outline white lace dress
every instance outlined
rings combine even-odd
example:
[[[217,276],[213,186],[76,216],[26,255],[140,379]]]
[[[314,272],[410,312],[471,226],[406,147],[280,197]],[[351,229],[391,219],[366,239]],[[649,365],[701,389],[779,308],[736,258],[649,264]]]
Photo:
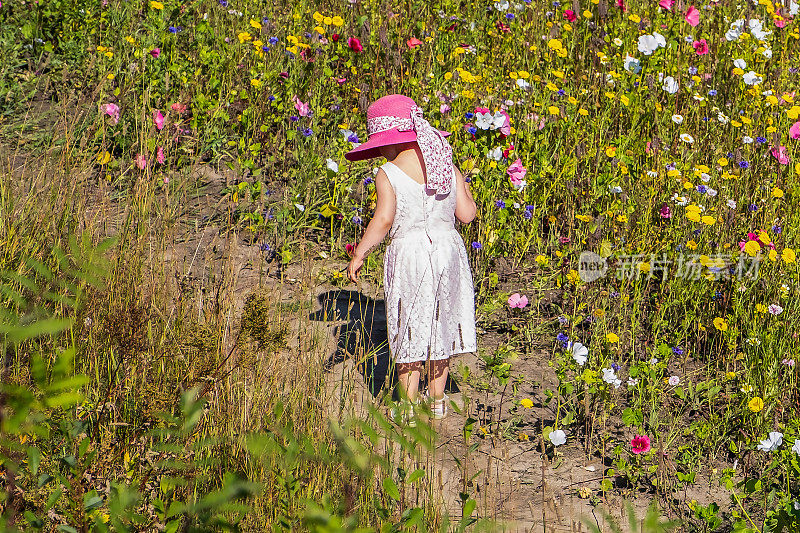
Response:
[[[448,195],[438,195],[424,185],[417,182],[393,163],[389,162],[381,167],[387,175],[396,195],[396,211],[389,235],[391,239],[385,253],[384,285],[389,346],[396,362],[401,363],[446,359],[454,354],[477,351],[473,281],[463,240],[455,228],[456,191],[454,187]]]

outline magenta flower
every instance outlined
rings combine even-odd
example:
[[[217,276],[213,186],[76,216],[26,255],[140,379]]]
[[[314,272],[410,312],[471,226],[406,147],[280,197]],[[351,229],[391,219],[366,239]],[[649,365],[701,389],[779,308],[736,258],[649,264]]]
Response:
[[[800,121],[797,122],[796,122],[790,127],[789,131],[789,135],[791,139],[800,139]]]
[[[113,103],[108,103],[101,107],[104,113],[110,116],[113,124],[117,124],[120,119],[120,109],[118,105]]]
[[[699,55],[704,55],[709,53],[709,48],[706,39],[701,39],[701,40],[693,42],[693,46],[698,56]]]
[[[165,164],[165,152],[163,146],[158,146],[156,153],[156,161],[161,165]]]
[[[292,98],[293,103],[294,101],[294,106],[300,116],[304,117],[309,115],[310,113],[309,105],[307,103],[303,103],[295,94]]]
[[[651,444],[649,436],[644,435],[635,435],[631,441],[632,451],[635,454],[639,454],[648,452],[651,448]]]
[[[692,26],[692,27],[696,27],[699,23],[700,17],[700,12],[693,5],[688,8],[686,12],[685,17],[686,22]]]
[[[524,167],[520,158],[516,158],[518,159],[508,167],[506,171],[510,178],[513,184],[517,184],[523,180],[528,170]]]
[[[519,293],[515,293],[510,295],[507,301],[509,307],[514,308],[525,308],[528,304],[528,298],[524,295],[520,295]]]
[[[149,53],[152,57],[157,59],[160,55],[161,53],[160,48],[153,48]]]
[[[154,110],[153,115],[153,121],[156,127],[159,131],[164,128],[165,118],[163,114],[162,114],[160,110]]]
[[[563,17],[569,22],[574,22],[577,18],[577,16],[573,10],[569,9],[564,12]]]
[[[348,39],[348,47],[352,50],[358,53],[362,51],[363,47],[359,39],[354,37],[352,37]]]
[[[661,208],[659,212],[660,217],[666,219],[670,219],[672,216],[671,211],[669,207],[666,203],[664,203]]]
[[[671,11],[671,9],[674,3],[674,0],[661,0],[659,3],[659,7],[668,11]]]
[[[782,165],[789,165],[789,158],[787,152],[787,148],[784,146],[780,146],[772,149],[771,153],[778,161]]]
[[[134,160],[136,165],[140,170],[144,170],[147,166],[147,161],[146,157],[142,154],[141,153],[137,153]]]

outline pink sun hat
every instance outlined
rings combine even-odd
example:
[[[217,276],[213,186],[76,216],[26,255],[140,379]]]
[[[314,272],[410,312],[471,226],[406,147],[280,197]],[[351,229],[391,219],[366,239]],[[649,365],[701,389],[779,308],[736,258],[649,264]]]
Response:
[[[382,97],[371,104],[367,110],[367,123],[368,141],[358,146],[344,155],[348,161],[357,161],[380,156],[380,147],[417,141],[422,153],[428,176],[427,183],[429,188],[434,189],[443,194],[449,192],[452,179],[452,150],[445,137],[450,136],[449,132],[437,130],[423,116],[422,110],[413,99],[403,95],[393,94]]]

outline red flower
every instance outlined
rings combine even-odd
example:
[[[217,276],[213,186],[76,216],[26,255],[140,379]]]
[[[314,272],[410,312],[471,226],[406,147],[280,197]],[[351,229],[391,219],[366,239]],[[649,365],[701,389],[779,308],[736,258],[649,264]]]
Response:
[[[632,450],[634,454],[639,454],[648,452],[651,448],[650,438],[645,435],[635,435],[631,441]]]
[[[704,55],[709,53],[708,45],[706,39],[701,40],[693,42],[693,46],[695,50],[698,55]]]
[[[352,37],[348,39],[348,47],[352,50],[358,53],[362,51],[363,47],[359,39],[354,37]]]
[[[624,2],[623,0],[616,0],[616,7],[621,8],[623,12],[627,12],[627,7]]]
[[[496,25],[498,31],[505,32],[503,33],[508,33],[512,30],[510,30],[510,26],[500,21],[498,21]]]
[[[578,18],[573,10],[566,10],[563,15],[564,18],[570,22],[573,22]]]
[[[356,246],[355,243],[348,243],[346,244],[345,245],[345,250],[348,255],[352,257]]]
[[[160,48],[153,48],[149,53],[152,57],[157,59],[160,56],[161,52]]]
[[[337,33],[333,33],[335,34],[332,34],[331,39],[334,43],[337,43],[339,41],[340,37],[341,36]]]
[[[418,46],[424,44],[420,40],[414,37],[411,38],[407,40],[407,45],[409,49],[412,49]]]

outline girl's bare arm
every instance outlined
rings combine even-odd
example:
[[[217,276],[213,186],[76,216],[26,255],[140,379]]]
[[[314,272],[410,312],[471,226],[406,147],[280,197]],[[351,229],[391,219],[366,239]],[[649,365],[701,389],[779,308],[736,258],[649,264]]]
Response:
[[[454,167],[456,172],[456,206],[455,215],[458,220],[463,223],[469,223],[475,218],[477,209],[476,204],[470,192],[469,186],[464,177],[457,167]]]
[[[393,222],[395,212],[396,202],[394,191],[384,170],[380,169],[377,174],[375,180],[377,197],[375,213],[370,221],[360,242],[354,252],[354,257],[364,259],[376,247],[383,241]]]

